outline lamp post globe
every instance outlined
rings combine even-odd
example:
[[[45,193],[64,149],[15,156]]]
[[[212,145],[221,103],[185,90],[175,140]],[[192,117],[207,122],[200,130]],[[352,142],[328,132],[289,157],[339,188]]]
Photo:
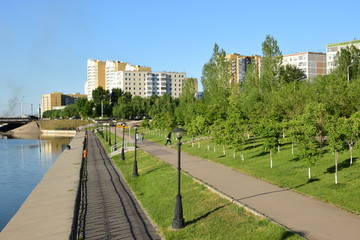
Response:
[[[186,130],[185,130],[181,128],[178,128],[173,131],[175,133],[178,140],[177,146],[178,144],[178,164],[177,171],[178,169],[177,183],[177,187],[178,191],[177,192],[175,208],[173,221],[172,222],[172,228],[176,229],[180,229],[184,227],[185,225],[185,221],[183,217],[182,199],[181,192],[181,164],[181,139]]]

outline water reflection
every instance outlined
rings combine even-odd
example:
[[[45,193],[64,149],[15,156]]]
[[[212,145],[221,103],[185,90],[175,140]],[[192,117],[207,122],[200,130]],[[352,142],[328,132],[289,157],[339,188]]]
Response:
[[[27,139],[0,135],[0,191],[1,195],[0,200],[0,232],[7,223],[16,212],[27,197],[39,182],[56,159],[69,143],[72,137],[31,136],[27,136]]]

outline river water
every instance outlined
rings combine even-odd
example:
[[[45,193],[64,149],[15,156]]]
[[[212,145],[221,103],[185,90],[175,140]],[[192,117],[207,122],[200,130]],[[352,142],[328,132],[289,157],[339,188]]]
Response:
[[[34,139],[7,138],[0,135],[0,231],[5,227],[8,222],[17,211],[32,191],[68,144],[72,138],[70,137],[56,137],[38,136]]]

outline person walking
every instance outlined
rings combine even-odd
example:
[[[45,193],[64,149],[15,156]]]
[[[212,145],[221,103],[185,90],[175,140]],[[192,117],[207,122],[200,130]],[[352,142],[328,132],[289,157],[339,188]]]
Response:
[[[144,140],[144,132],[142,132],[141,135],[141,142],[145,141]]]
[[[167,136],[165,145],[166,147],[169,142],[171,146],[172,143],[171,142],[171,131]]]

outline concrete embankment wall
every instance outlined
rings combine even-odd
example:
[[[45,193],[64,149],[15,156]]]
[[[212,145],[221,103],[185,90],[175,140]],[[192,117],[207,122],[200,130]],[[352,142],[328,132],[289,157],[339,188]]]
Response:
[[[75,200],[79,182],[79,173],[81,165],[84,134],[82,131],[74,137],[70,144],[72,150],[65,150],[59,157],[45,175],[41,181],[32,192],[21,207],[16,214],[10,221],[0,234],[0,240],[16,240],[20,239],[24,240],[29,239],[45,240],[68,239],[71,231],[74,209]]]

